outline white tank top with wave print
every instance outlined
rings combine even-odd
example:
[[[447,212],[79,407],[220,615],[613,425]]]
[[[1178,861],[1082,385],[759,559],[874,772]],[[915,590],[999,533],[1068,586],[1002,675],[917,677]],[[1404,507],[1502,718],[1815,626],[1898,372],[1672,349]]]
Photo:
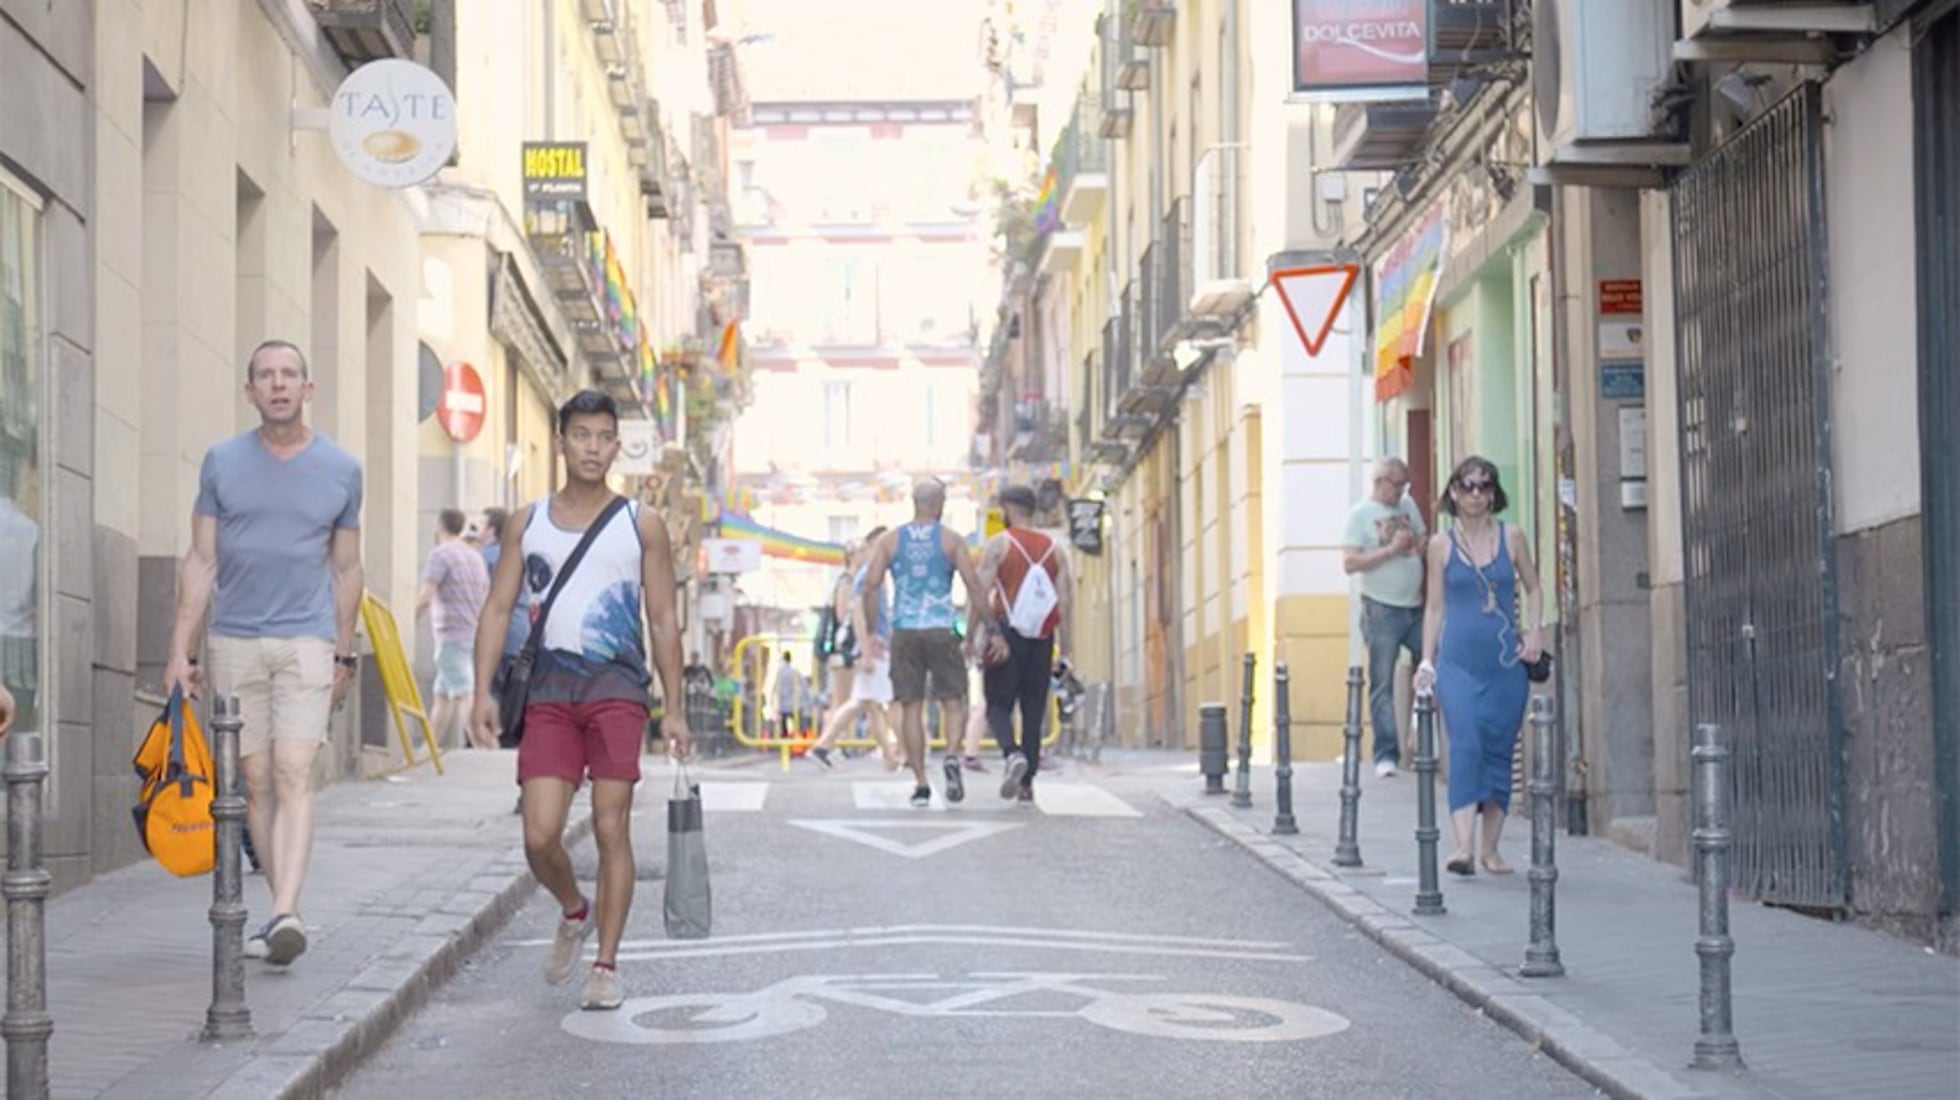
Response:
[[[533,701],[544,701],[566,689],[570,694],[590,698],[615,694],[590,681],[612,681],[619,694],[631,695],[628,687],[642,689],[649,680],[642,598],[642,541],[638,529],[639,503],[631,500],[601,530],[554,603],[541,640],[540,680],[533,680]],[[563,530],[552,520],[548,498],[535,506],[522,538],[525,604],[532,619],[584,532]],[[570,685],[549,683],[561,678],[589,681],[577,690]]]

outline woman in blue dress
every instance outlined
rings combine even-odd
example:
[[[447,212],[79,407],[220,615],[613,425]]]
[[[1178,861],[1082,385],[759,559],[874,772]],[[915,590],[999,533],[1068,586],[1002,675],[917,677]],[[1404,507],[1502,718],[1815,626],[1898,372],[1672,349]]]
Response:
[[[1542,592],[1527,541],[1519,529],[1497,519],[1509,503],[1493,463],[1474,455],[1457,465],[1439,505],[1454,521],[1428,541],[1423,657],[1416,675],[1416,690],[1433,690],[1449,743],[1448,797],[1456,848],[1446,865],[1453,874],[1474,874],[1473,851],[1479,815],[1483,820],[1477,860],[1489,874],[1512,873],[1496,850],[1511,797],[1512,756],[1530,693],[1525,665],[1537,662],[1541,651]],[[1518,628],[1518,587],[1524,588],[1524,630]]]

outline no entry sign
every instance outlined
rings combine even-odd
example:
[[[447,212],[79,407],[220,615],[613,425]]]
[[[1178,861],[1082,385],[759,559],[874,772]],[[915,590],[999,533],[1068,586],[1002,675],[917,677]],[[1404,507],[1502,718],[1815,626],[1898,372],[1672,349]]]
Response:
[[[449,364],[444,370],[443,392],[437,410],[438,422],[451,439],[465,445],[474,440],[484,425],[486,409],[486,394],[480,375],[474,367],[465,361]]]

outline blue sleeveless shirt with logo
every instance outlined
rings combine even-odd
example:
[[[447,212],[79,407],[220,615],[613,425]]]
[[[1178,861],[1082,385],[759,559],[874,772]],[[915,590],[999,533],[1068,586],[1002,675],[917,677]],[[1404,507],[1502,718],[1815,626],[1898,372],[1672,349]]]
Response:
[[[912,523],[899,528],[896,534],[897,543],[890,570],[894,582],[895,594],[892,626],[898,630],[952,630],[956,616],[950,593],[954,567],[942,544],[942,524],[936,522]]]

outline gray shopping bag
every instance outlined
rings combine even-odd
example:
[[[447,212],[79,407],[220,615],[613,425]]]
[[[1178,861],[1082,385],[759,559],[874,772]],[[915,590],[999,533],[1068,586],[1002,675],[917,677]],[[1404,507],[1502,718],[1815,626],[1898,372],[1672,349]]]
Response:
[[[665,932],[670,939],[703,939],[709,937],[711,926],[711,894],[699,785],[689,781],[684,767],[677,767],[675,789],[668,805],[668,854],[664,901]]]

